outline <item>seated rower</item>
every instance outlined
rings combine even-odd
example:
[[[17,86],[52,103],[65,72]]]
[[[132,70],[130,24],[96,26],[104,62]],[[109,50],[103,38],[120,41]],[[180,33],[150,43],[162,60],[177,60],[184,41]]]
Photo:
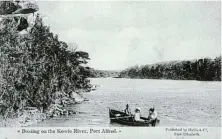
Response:
[[[157,113],[154,108],[150,108],[149,111],[148,121],[150,122],[152,126],[155,126],[156,125],[157,117]]]
[[[140,108],[136,108],[135,111],[135,115],[134,120],[137,121],[142,121],[144,120],[140,119],[140,110],[141,112]]]
[[[127,103],[125,110],[124,109],[125,114],[130,115],[131,115],[131,110],[129,109],[129,105]]]

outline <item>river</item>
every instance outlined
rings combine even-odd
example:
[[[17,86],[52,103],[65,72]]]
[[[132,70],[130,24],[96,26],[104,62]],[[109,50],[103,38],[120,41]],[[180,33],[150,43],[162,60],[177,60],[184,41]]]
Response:
[[[59,127],[98,126],[122,126],[117,124],[111,124],[110,125],[108,107],[120,110],[124,110],[126,104],[129,104],[132,111],[137,107],[141,107],[141,114],[144,116],[148,116],[148,109],[153,106],[157,110],[160,121],[160,126],[205,126],[220,127],[221,123],[221,82],[190,81],[172,80],[139,79],[103,78],[95,78],[90,80],[92,84],[99,85],[98,89],[88,93],[84,93],[84,96],[90,101],[86,101],[80,104],[77,104],[71,107],[78,113],[72,116],[55,118],[44,121],[32,126],[51,127]]]

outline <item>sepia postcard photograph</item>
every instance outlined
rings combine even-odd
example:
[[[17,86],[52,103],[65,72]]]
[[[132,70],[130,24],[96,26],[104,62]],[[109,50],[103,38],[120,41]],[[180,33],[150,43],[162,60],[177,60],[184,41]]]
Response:
[[[151,139],[221,139],[221,1],[162,1],[110,1],[106,0],[100,1],[50,0],[0,0],[0,139],[15,139],[19,138],[36,139],[42,138],[53,139],[91,138],[100,139]]]

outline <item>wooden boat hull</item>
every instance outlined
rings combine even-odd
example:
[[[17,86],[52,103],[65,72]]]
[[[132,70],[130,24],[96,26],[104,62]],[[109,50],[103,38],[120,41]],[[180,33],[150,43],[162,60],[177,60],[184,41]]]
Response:
[[[111,109],[109,109],[110,122],[116,123],[124,125],[133,126],[153,126],[152,123],[151,123],[147,121],[148,119],[144,117],[140,117],[141,119],[141,121],[135,121],[133,116],[128,115],[123,112]],[[154,126],[158,124],[159,122],[159,120],[157,119],[155,124],[154,125]]]

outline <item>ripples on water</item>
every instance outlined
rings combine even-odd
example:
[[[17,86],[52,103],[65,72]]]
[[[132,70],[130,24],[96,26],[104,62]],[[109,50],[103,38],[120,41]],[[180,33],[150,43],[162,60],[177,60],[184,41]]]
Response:
[[[91,84],[96,84],[100,86],[97,90],[89,93],[85,93],[84,96],[90,100],[76,105],[71,108],[78,112],[72,116],[47,120],[34,126],[54,126],[58,127],[79,126],[121,126],[121,125],[109,123],[109,114],[108,107],[120,110],[124,109],[126,104],[128,103],[133,111],[136,107],[140,107],[143,116],[148,116],[148,109],[154,106],[158,113],[160,121],[160,126],[221,126],[221,82],[211,82],[189,81],[165,80],[137,79],[127,79],[105,78],[98,78],[96,79],[91,79]]]

